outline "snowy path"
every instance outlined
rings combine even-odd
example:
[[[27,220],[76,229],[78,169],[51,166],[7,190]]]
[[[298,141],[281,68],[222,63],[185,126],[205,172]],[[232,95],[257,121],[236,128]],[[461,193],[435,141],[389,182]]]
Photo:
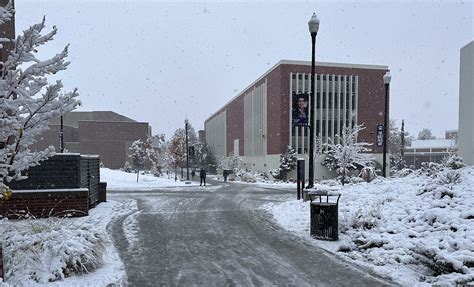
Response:
[[[109,227],[120,255],[125,265],[130,286],[305,286],[383,286],[382,281],[362,270],[350,265],[322,250],[311,247],[304,241],[279,227],[271,221],[269,216],[256,208],[269,201],[270,195],[277,196],[287,192],[263,189],[247,185],[229,184],[224,186],[163,189],[159,191],[142,193],[123,192],[119,193],[110,192],[110,197],[116,199],[132,198],[138,200],[138,211],[111,223]]]

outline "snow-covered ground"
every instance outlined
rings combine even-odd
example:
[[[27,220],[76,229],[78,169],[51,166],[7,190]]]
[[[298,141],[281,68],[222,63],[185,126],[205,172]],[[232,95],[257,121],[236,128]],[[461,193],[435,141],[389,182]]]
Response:
[[[152,175],[140,173],[139,177],[139,181],[137,182],[137,173],[128,173],[118,170],[114,170],[106,168],[101,168],[100,171],[101,182],[107,182],[107,189],[115,190],[138,191],[148,191],[164,187],[196,186],[200,183],[196,181],[191,181],[191,184],[187,184],[183,181],[177,180],[179,181],[174,181],[174,174],[170,176],[169,180],[166,175],[162,177],[156,177]],[[195,180],[199,180],[199,176],[195,176]]]
[[[89,216],[77,218],[58,218],[15,220],[0,220],[0,231],[4,248],[3,253],[6,272],[6,283],[0,283],[1,286],[119,286],[126,282],[126,275],[123,264],[106,230],[107,224],[114,218],[131,212],[136,209],[136,202],[131,200],[123,202],[109,200],[105,203],[101,203],[90,211]],[[87,262],[87,258],[94,263],[85,264],[84,268],[90,268],[91,264],[97,264],[97,268],[86,274],[77,274],[64,278],[64,268],[71,268],[72,262]]]
[[[337,192],[342,194],[339,206],[339,241],[333,242],[310,239],[309,231],[310,223],[310,204],[288,198],[283,199],[281,203],[270,203],[262,207],[272,214],[278,223],[285,228],[308,239],[316,245],[361,264],[365,265],[403,285],[418,285],[431,284],[452,285],[459,284],[474,283],[474,166],[455,171],[448,169],[441,171],[430,177],[425,174],[412,174],[405,177],[387,179],[379,178],[371,183],[364,183],[342,186],[335,184],[317,185],[316,188]]]

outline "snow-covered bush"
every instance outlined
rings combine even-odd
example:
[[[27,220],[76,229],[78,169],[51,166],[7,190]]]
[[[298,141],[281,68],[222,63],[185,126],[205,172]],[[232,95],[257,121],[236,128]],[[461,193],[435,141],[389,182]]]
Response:
[[[383,205],[374,205],[366,209],[359,209],[354,212],[344,213],[341,222],[340,230],[342,234],[351,229],[357,230],[361,229],[365,229],[369,230],[377,226],[380,219],[382,218],[381,213]]]
[[[257,182],[257,179],[253,174],[249,173],[246,173],[242,174],[240,178],[242,182],[246,182],[253,183]]]
[[[467,256],[465,261],[461,261],[457,258],[453,258],[449,253],[461,250],[465,247],[463,246],[458,246],[456,247],[451,245],[449,246],[443,246],[444,244],[438,244],[442,246],[442,247],[441,248],[432,243],[427,247],[425,242],[421,243],[418,243],[415,247],[411,248],[413,258],[425,266],[432,270],[434,276],[438,276],[444,274],[449,274],[454,272],[459,273],[468,273],[468,268],[474,266],[474,258],[468,258]],[[458,282],[459,284],[468,282]]]
[[[415,171],[409,168],[404,168],[397,172],[397,174],[399,177],[405,177],[413,173]]]
[[[127,161],[128,162],[125,162],[124,166],[121,170],[128,173],[132,173],[133,171],[131,164]]]
[[[367,166],[362,168],[360,174],[359,172],[359,177],[363,179],[364,181],[369,182],[373,181],[377,176],[374,168],[370,166]]]
[[[296,169],[297,163],[297,154],[295,150],[289,146],[288,146],[286,151],[285,153],[280,155],[280,159],[279,168],[275,169],[269,171],[273,178],[285,181],[287,178],[287,174],[291,171]]]
[[[425,162],[421,163],[421,172],[427,176],[431,177],[435,177],[443,168],[443,165],[439,163],[431,162]]]
[[[461,157],[454,153],[450,153],[447,157],[443,159],[443,163],[442,164],[446,167],[450,168],[454,170],[459,169],[465,167],[465,163],[464,165],[463,160]]]
[[[30,285],[34,283],[45,283],[57,281],[73,275],[91,272],[102,264],[102,256],[105,246],[105,235],[100,232],[91,224],[76,224],[65,219],[61,220],[55,219],[30,219],[7,223],[5,228],[3,245],[4,249],[5,279],[11,284]]]

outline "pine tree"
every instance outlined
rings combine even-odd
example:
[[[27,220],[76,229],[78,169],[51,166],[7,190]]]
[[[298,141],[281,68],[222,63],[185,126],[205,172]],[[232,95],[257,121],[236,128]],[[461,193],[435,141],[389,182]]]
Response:
[[[287,175],[291,170],[295,170],[297,165],[297,154],[295,150],[289,146],[288,146],[286,151],[285,153],[280,155],[280,163],[278,168],[273,170],[270,170],[270,174],[276,179],[281,180],[285,180],[287,179]]]
[[[62,92],[63,84],[59,81],[49,84],[48,77],[66,69],[69,63],[66,59],[68,55],[68,46],[52,58],[45,60],[40,60],[36,55],[41,46],[51,41],[57,32],[56,26],[48,33],[44,34],[45,22],[44,17],[41,22],[28,28],[14,40],[14,48],[10,51],[7,59],[4,63],[0,63],[0,105],[2,116],[0,123],[0,199],[9,192],[8,182],[25,178],[21,172],[54,154],[54,148],[50,147],[40,151],[31,151],[28,147],[35,142],[37,137],[47,130],[49,120],[74,109],[80,102],[76,99],[78,94],[76,89],[67,93]],[[11,4],[0,9],[0,24],[10,20],[13,13],[13,8]]]

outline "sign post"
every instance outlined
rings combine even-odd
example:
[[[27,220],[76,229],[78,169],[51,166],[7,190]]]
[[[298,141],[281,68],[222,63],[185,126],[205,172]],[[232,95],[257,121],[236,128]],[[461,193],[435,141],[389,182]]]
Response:
[[[301,199],[302,195],[302,192],[305,187],[305,160],[303,159],[298,159],[297,162],[297,200]]]

